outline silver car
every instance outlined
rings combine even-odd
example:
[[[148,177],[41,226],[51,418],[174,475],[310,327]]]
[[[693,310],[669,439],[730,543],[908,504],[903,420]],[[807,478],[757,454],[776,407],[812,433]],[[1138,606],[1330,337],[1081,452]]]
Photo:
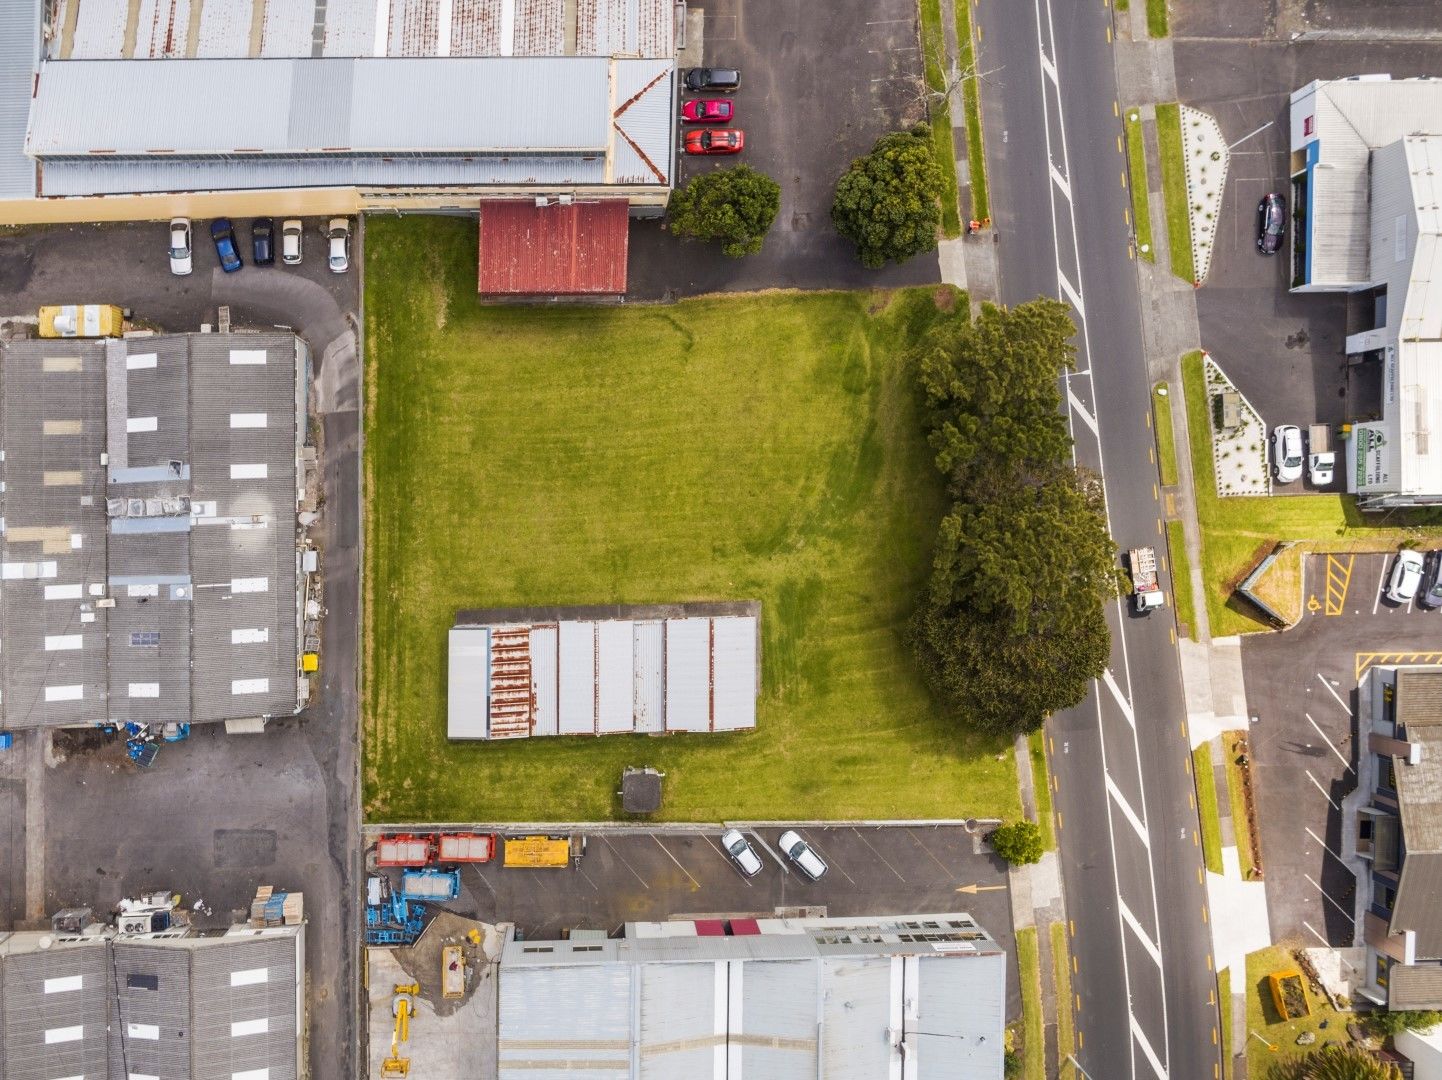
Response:
[[[302,262],[303,244],[303,222],[299,219],[287,219],[282,223],[281,258],[284,265],[298,265]]]
[[[351,228],[348,218],[339,217],[330,219],[328,229],[328,257],[329,269],[336,273],[343,273],[348,271],[350,264],[350,244]]]
[[[739,830],[729,829],[722,834],[721,843],[728,856],[746,877],[754,877],[762,870],[762,864],[758,855]]]
[[[1302,438],[1300,429],[1294,425],[1279,425],[1271,434],[1271,444],[1274,475],[1278,483],[1294,483],[1302,477],[1303,460]]]
[[[778,842],[781,849],[805,876],[814,881],[819,879],[827,872],[827,865],[797,832],[789,830],[781,835]]]
[[[169,262],[172,275],[185,276],[192,274],[193,268],[192,232],[190,219],[182,217],[171,219],[170,227]]]

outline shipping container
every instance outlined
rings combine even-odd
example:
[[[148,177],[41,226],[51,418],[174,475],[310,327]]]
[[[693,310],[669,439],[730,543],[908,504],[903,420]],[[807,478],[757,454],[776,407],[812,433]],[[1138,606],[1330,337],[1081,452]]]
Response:
[[[568,865],[571,852],[571,843],[566,837],[532,836],[505,839],[504,846],[504,866],[509,867],[536,868],[562,868]]]
[[[440,901],[455,899],[459,894],[459,870],[446,871],[430,868],[403,871],[401,882],[401,893],[407,900]]]
[[[432,857],[433,838],[428,836],[398,835],[380,838],[376,846],[376,866],[424,866],[430,862]]]
[[[124,314],[120,307],[112,305],[55,305],[39,307],[39,336],[43,338],[75,338],[120,337],[124,329]]]
[[[438,861],[444,863],[482,863],[490,861],[494,855],[496,838],[494,834],[442,834],[438,841]]]

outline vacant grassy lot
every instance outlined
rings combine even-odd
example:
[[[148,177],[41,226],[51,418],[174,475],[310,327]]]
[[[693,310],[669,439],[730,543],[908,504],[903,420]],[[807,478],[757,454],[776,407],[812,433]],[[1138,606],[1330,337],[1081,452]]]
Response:
[[[1266,979],[1270,973],[1298,969],[1290,948],[1274,946],[1249,954],[1246,959],[1247,1028],[1278,1049],[1272,1051],[1257,1038],[1248,1038],[1246,1050],[1248,1076],[1264,1078],[1270,1065],[1297,1057],[1332,1042],[1348,1042],[1347,1024],[1354,1019],[1354,1014],[1335,1011],[1325,996],[1313,992],[1310,986],[1305,990],[1312,1010],[1308,1017],[1284,1022],[1277,1011]],[[1296,1039],[1305,1030],[1316,1035],[1316,1043],[1310,1046],[1297,1046]]]
[[[1023,1071],[1023,1080],[1044,1080],[1046,1068],[1044,1034],[1044,1020],[1041,1001],[1041,974],[1037,931],[1035,927],[1017,929],[1015,936],[1023,1014],[1021,1032]]]
[[[1212,636],[1222,636],[1270,628],[1250,604],[1232,595],[1234,586],[1281,540],[1298,540],[1297,556],[1306,551],[1388,551],[1407,541],[1423,546],[1435,546],[1439,536],[1436,511],[1362,515],[1351,495],[1293,495],[1270,497],[1219,497],[1216,492],[1201,352],[1185,355],[1182,363],[1188,434],[1202,547],[1202,570]],[[1282,575],[1295,563],[1283,561]]]
[[[1011,744],[970,737],[938,711],[920,683],[901,633],[924,581],[944,498],[920,430],[917,396],[902,357],[904,344],[939,315],[932,289],[893,294],[772,294],[699,300],[665,307],[486,307],[474,299],[475,223],[442,218],[368,222],[365,302],[367,327],[365,803],[371,820],[581,820],[613,817],[617,782],[624,764],[653,764],[668,773],[664,816],[672,819],[1020,816]],[[457,609],[484,606],[733,599],[762,601],[762,687],[756,732],[711,736],[551,738],[496,744],[449,744],[446,739],[446,633]],[[935,297],[964,311],[965,297],[939,290]]]

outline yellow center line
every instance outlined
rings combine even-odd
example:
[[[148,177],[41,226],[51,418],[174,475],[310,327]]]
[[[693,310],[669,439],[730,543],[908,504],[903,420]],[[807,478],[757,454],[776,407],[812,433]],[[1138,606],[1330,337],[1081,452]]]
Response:
[[[1121,185],[1124,189],[1128,187],[1128,182],[1126,174],[1124,170],[1120,175],[1121,179]]]
[[[1118,153],[1123,153],[1122,137],[1119,133],[1116,137],[1116,140]]]
[[[1114,109],[1114,117],[1119,115],[1119,103],[1114,99],[1113,105]]]
[[[1112,41],[1112,30],[1109,24],[1106,28],[1106,38],[1109,45]]]

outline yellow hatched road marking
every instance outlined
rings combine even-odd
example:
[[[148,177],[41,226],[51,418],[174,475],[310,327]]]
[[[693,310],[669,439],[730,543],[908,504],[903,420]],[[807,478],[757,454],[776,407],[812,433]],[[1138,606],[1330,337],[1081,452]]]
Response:
[[[1356,652],[1355,677],[1358,681],[1369,667],[1383,665],[1429,665],[1442,664],[1442,650],[1429,652]]]
[[[1328,553],[1325,574],[1326,587],[1324,611],[1327,616],[1334,616],[1342,614],[1356,555],[1348,555],[1342,557]]]

